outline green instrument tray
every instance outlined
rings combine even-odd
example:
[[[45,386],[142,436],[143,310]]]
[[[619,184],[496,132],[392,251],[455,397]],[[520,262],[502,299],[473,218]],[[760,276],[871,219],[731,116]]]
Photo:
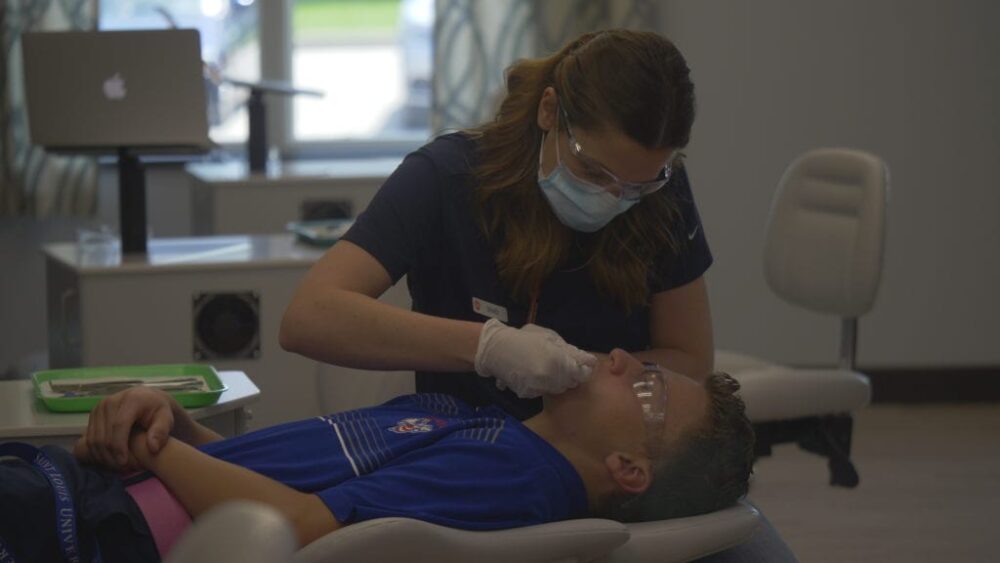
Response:
[[[203,379],[209,391],[179,391],[170,393],[181,405],[187,408],[202,407],[216,403],[221,395],[227,388],[218,375],[214,367],[208,365],[192,364],[161,364],[151,365],[96,367],[46,370],[35,372],[31,377],[36,397],[52,412],[90,412],[105,395],[93,395],[73,397],[59,397],[47,396],[43,391],[43,384],[51,381],[74,379],[80,380],[113,378],[132,379],[151,379],[163,377],[199,377]]]

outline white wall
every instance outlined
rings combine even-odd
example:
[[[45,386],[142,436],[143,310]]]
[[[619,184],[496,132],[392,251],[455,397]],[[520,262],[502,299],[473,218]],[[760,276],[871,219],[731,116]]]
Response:
[[[890,166],[891,188],[883,284],[874,310],[860,322],[859,363],[863,366],[925,366],[1000,365],[1000,179],[997,168],[1000,151],[1000,5],[993,1],[867,0],[676,0],[664,2],[662,29],[684,53],[692,69],[699,106],[688,162],[696,195],[717,261],[709,276],[718,345],[802,364],[832,363],[837,355],[839,322],[788,306],[771,295],[764,282],[760,260],[768,201],[784,168],[797,154],[817,146],[853,146],[880,154]]]

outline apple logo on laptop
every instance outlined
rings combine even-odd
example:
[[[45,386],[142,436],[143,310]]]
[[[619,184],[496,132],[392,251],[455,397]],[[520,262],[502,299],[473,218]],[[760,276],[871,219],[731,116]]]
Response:
[[[114,75],[106,80],[103,85],[103,90],[104,94],[107,99],[115,101],[124,99],[127,93],[125,85],[125,81],[119,73],[115,73]]]

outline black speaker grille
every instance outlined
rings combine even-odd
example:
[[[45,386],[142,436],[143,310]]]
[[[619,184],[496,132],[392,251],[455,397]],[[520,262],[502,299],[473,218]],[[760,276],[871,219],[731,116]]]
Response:
[[[194,324],[194,359],[238,359],[257,358],[260,354],[260,304],[259,295],[254,291],[234,292],[199,293],[194,296],[193,320]]]

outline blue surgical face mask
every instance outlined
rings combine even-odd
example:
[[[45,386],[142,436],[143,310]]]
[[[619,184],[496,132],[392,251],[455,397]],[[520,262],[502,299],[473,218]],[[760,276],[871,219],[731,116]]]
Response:
[[[541,169],[541,151],[539,159],[538,184],[560,222],[574,230],[588,233],[598,231],[615,217],[631,208],[638,200],[619,199],[601,187],[572,176],[560,159],[557,138],[556,143],[557,165],[548,176],[543,176]]]

